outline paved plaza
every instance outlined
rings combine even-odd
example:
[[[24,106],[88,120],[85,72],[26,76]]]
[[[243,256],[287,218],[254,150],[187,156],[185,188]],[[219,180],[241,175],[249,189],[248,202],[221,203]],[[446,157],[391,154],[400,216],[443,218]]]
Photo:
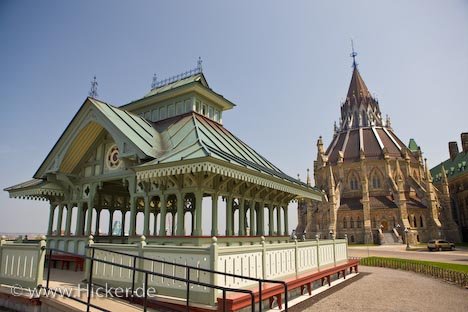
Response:
[[[340,311],[356,311],[363,312],[367,311],[378,312],[408,311],[415,312],[443,311],[462,312],[468,311],[468,290],[455,286],[439,280],[409,272],[397,270],[360,266],[361,274],[355,278],[300,304],[291,310],[295,311],[325,311],[329,312]]]

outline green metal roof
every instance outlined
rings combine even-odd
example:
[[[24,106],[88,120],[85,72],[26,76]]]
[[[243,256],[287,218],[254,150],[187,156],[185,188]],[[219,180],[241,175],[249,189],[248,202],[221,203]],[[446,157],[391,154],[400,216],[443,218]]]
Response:
[[[165,164],[182,160],[201,158],[209,156],[217,159],[262,173],[303,186],[307,187],[307,185],[287,175],[242,141],[221,125],[201,115],[192,112],[161,121],[154,124],[155,129],[161,134],[161,153],[156,159],[139,166],[140,169],[157,164]]]
[[[468,153],[464,152],[460,152],[453,160],[449,158],[445,161],[431,169],[430,171],[433,178],[436,183],[441,181],[442,177],[442,167],[444,167],[446,172],[447,177],[449,181],[462,175],[468,173],[468,166],[467,168],[468,160]]]
[[[409,142],[408,147],[411,152],[417,152],[419,149],[419,147],[413,138],[411,138]]]
[[[63,196],[64,194],[63,189],[59,185],[40,179],[34,179],[3,189],[10,193],[10,197],[19,197],[38,198],[42,198],[45,196]]]
[[[89,97],[89,101],[94,104],[97,109],[101,112],[132,142],[148,156],[154,158],[157,156],[157,152],[159,139],[159,134],[148,121],[141,117],[125,110],[120,109],[98,100]]]

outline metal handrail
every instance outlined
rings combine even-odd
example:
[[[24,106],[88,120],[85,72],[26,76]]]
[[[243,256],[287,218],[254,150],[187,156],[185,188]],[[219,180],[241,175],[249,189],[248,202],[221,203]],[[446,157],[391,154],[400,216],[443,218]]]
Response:
[[[94,261],[127,269],[133,270],[133,274],[136,272],[145,273],[144,294],[145,295],[144,302],[144,311],[147,311],[147,309],[148,275],[152,275],[187,283],[187,289],[189,289],[189,285],[193,284],[205,287],[221,290],[223,294],[223,311],[226,311],[226,292],[236,292],[250,294],[251,300],[252,312],[255,312],[255,298],[252,290],[232,288],[215,285],[180,277],[172,276],[147,270],[129,266],[100,259],[95,259],[95,250],[93,247],[91,256],[83,255],[78,254],[53,248],[45,248],[49,253],[48,270],[45,290],[57,293],[57,291],[49,287],[50,280],[52,252],[58,252],[73,255],[91,261],[88,280],[88,292],[87,301],[65,294],[66,297],[86,305],[87,307],[87,312],[90,312],[90,306],[101,311],[110,312],[110,311],[91,303],[92,279]],[[134,289],[134,281],[135,277],[133,276],[132,295],[133,297]],[[188,298],[187,296],[187,308],[189,309]]]
[[[249,280],[254,281],[259,283],[259,311],[262,311],[262,283],[282,284],[284,290],[285,296],[284,305],[285,303],[285,312],[289,311],[288,310],[288,289],[287,282],[283,281],[264,279],[246,276],[230,273],[224,272],[203,268],[187,265],[175,263],[170,262],[132,254],[100,247],[90,246],[85,247],[88,248],[108,252],[130,257],[133,257],[135,263],[136,259],[148,260],[154,262],[186,268],[188,271],[191,269],[214,274],[218,274],[226,276]]]

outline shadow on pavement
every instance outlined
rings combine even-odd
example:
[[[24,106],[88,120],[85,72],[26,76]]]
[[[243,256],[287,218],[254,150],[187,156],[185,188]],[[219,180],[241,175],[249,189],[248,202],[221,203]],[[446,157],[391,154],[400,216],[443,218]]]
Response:
[[[326,291],[321,293],[306,300],[288,309],[288,311],[294,312],[298,312],[303,311],[308,308],[312,306],[316,303],[330,295],[340,290],[354,282],[355,282],[367,276],[367,275],[371,275],[373,273],[369,273],[365,272],[367,273],[359,273],[359,275],[351,279],[346,280],[346,281],[339,284]]]

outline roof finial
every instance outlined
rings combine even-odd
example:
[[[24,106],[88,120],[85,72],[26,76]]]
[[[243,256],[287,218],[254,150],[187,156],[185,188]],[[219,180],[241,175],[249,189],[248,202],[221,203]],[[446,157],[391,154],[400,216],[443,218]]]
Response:
[[[91,81],[91,88],[89,92],[89,97],[96,98],[98,97],[97,89],[98,83],[96,77],[95,75],[93,81]]]
[[[355,68],[356,69],[358,64],[356,62],[355,57],[357,56],[357,52],[355,52],[354,47],[354,43],[352,39],[351,38],[352,53],[350,55],[353,59],[353,68]]]
[[[151,89],[154,89],[156,87],[157,83],[157,76],[158,75],[154,74],[152,80]]]
[[[202,72],[202,62],[203,62],[200,56],[199,57],[197,63],[197,68],[200,73]]]

